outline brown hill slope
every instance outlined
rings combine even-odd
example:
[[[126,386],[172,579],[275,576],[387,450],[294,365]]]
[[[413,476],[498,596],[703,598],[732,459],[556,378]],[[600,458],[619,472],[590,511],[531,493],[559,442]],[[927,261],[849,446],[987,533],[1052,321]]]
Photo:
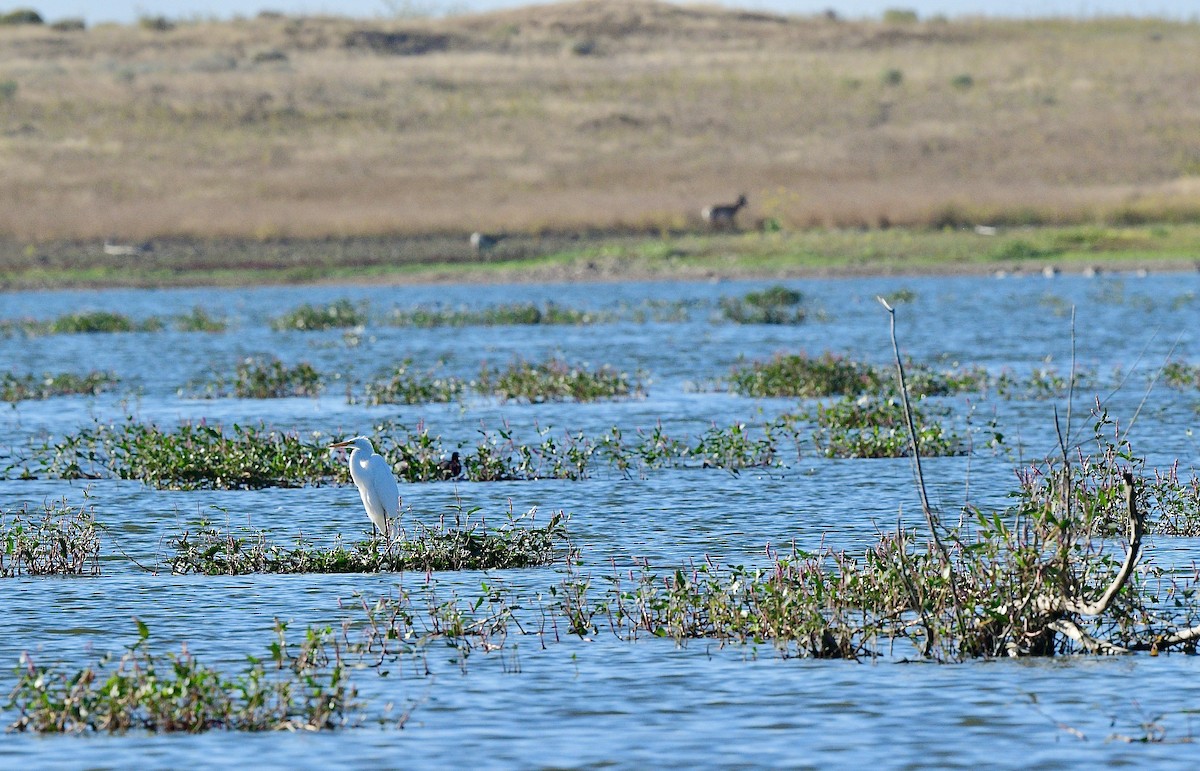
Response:
[[[443,19],[379,21],[269,16],[225,23],[181,23],[168,30],[115,26],[64,32],[32,27],[0,28],[0,233],[19,239],[232,235],[257,237],[687,225],[703,204],[749,195],[747,222],[766,218],[783,226],[1192,217],[1200,207],[1200,79],[1200,25],[1149,20],[856,22],[780,16],[650,2],[583,1]]]

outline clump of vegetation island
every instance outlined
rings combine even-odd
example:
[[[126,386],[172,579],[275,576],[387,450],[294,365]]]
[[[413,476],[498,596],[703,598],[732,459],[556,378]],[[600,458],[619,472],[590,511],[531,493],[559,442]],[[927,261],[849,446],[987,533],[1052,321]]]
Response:
[[[306,440],[296,433],[271,430],[263,425],[245,426],[234,424],[226,433],[221,426],[204,423],[184,423],[172,430],[131,420],[117,424],[98,424],[47,446],[42,470],[51,476],[65,479],[98,478],[106,473],[167,489],[253,489],[267,487],[291,487],[335,481],[348,482],[348,474],[343,464],[336,463],[323,439]]]
[[[108,311],[83,311],[61,316],[51,320],[41,321],[27,319],[0,321],[0,332],[10,335],[17,332],[30,336],[37,336],[63,334],[93,334],[139,332],[154,332],[163,329],[163,321],[156,317],[150,317],[141,321],[134,320],[124,314]]]
[[[803,299],[802,293],[780,285],[776,285],[761,291],[751,292],[740,298],[728,297],[720,298],[720,308],[724,318],[740,324],[801,324],[808,314],[801,304]]]
[[[613,314],[579,310],[565,307],[553,302],[548,302],[543,305],[532,303],[517,303],[496,305],[477,310],[464,308],[446,308],[438,306],[420,306],[409,309],[396,309],[386,319],[387,323],[395,326],[424,328],[445,327],[520,325],[581,325],[602,323],[613,320]]]
[[[815,358],[802,354],[778,354],[768,362],[754,362],[749,365],[735,369],[729,377],[732,390],[738,394],[757,397],[799,397],[806,398],[849,395],[879,392],[883,383],[883,375],[876,367],[827,352]]]
[[[275,356],[261,357],[248,357],[238,362],[232,377],[228,379],[220,376],[205,385],[201,396],[209,398],[232,395],[238,398],[259,399],[317,396],[322,392],[324,385],[322,375],[310,364],[303,361],[290,368]]]
[[[356,688],[349,682],[350,668],[344,660],[346,650],[329,627],[309,627],[298,646],[287,639],[287,624],[276,620],[275,637],[265,658],[251,657],[243,672],[233,677],[200,663],[184,646],[179,653],[160,653],[151,646],[149,627],[135,618],[139,638],[115,661],[109,654],[73,673],[61,672],[56,666],[39,664],[32,653],[25,651],[17,668],[17,683],[9,697],[9,706],[19,714],[8,730],[66,734],[99,733],[119,734],[131,730],[198,733],[214,730],[246,731],[327,730],[346,726],[359,710]]]
[[[524,526],[510,511],[506,522],[498,528],[490,528],[470,516],[456,517],[454,527],[441,522],[433,526],[416,525],[411,533],[404,532],[399,521],[390,523],[390,538],[377,537],[347,546],[340,541],[330,549],[320,549],[299,537],[291,547],[269,541],[263,532],[247,528],[235,533],[204,523],[170,541],[176,553],[169,560],[173,574],[236,575],[264,573],[364,573],[414,571],[483,570],[529,567],[549,564],[570,549],[563,514],[555,514],[544,527]]]
[[[94,371],[85,375],[69,373],[47,374],[36,376],[32,374],[18,375],[11,373],[0,374],[0,400],[8,402],[16,402],[28,400],[44,400],[59,396],[76,395],[98,395],[120,382],[115,373]]]
[[[582,402],[643,395],[645,389],[640,381],[631,379],[629,375],[605,364],[591,371],[555,358],[536,364],[519,359],[512,362],[504,370],[483,368],[477,383],[477,391],[497,396],[503,401],[519,400],[533,403],[570,400]]]
[[[339,328],[350,328],[364,326],[368,320],[365,310],[346,299],[340,299],[326,305],[305,304],[279,317],[272,319],[270,323],[272,329],[279,331],[293,330],[304,331],[316,331]]]
[[[228,320],[212,316],[203,307],[195,306],[189,313],[176,316],[174,320],[174,327],[180,332],[201,332],[216,333],[225,331],[228,327]]]
[[[1097,450],[1076,460],[1050,458],[1022,473],[1014,505],[1003,512],[967,508],[965,521],[951,526],[922,498],[926,529],[906,526],[884,534],[862,555],[826,548],[811,552],[793,548],[760,567],[723,566],[710,559],[684,570],[659,571],[644,561],[639,571],[611,576],[602,591],[593,591],[598,579],[574,567],[552,594],[571,631],[588,637],[607,629],[622,638],[665,637],[682,644],[695,639],[745,643],[769,641],[785,655],[821,658],[873,658],[891,650],[944,662],[1003,656],[1043,656],[1079,652],[1106,654],[1181,649],[1193,653],[1200,638],[1200,613],[1191,604],[1162,601],[1196,592],[1186,578],[1173,579],[1151,565],[1136,570],[1148,522],[1168,523],[1190,506],[1193,525],[1200,520],[1195,480],[1190,486],[1158,473],[1153,483],[1132,473],[1143,464],[1124,441],[1115,443],[1103,438],[1112,425],[1105,414],[1097,414]],[[1123,550],[1107,536],[1115,526],[1127,539]]]
[[[19,510],[11,511],[0,510],[0,577],[59,575],[99,575],[100,534],[92,507],[72,507],[64,500],[57,503],[47,503],[39,510],[31,510],[28,505]]]
[[[414,404],[451,402],[463,396],[469,390],[469,384],[461,379],[451,376],[438,376],[433,369],[423,372],[415,371],[412,367],[412,359],[405,359],[390,373],[367,382],[365,386],[365,401],[369,404]]]
[[[814,411],[805,414],[804,418],[815,421],[816,427],[813,433],[813,442],[818,451],[830,458],[889,458],[911,456],[912,446],[906,423],[904,406],[899,399],[863,396],[858,398],[844,397],[829,404],[818,404]],[[966,454],[966,444],[923,410],[914,407],[913,416],[917,432],[917,443],[920,453],[927,456],[941,456]]]

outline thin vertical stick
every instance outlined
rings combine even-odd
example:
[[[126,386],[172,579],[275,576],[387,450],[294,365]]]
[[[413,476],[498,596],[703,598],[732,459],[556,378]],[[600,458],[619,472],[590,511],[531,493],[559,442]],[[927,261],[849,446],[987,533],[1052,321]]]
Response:
[[[928,500],[922,469],[915,423],[909,400],[905,374],[897,342],[895,312],[883,297],[877,295],[877,299],[889,314],[891,339],[898,373],[901,397],[910,436],[914,469],[923,511],[932,535],[940,551],[945,552],[940,540],[937,517]]]

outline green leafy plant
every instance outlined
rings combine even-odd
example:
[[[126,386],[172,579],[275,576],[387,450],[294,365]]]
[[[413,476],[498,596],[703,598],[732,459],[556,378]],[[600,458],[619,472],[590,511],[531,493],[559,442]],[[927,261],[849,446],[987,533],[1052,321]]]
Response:
[[[349,299],[340,299],[332,303],[322,306],[305,304],[290,312],[271,320],[271,328],[279,331],[290,330],[311,331],[362,326],[368,322],[365,310],[355,306]]]
[[[70,675],[36,663],[32,653],[23,652],[8,706],[19,714],[8,730],[41,733],[123,733],[134,728],[163,733],[174,732],[198,733],[212,730],[257,731],[290,730],[327,730],[343,727],[360,708],[355,687],[349,683],[349,669],[343,661],[343,648],[329,627],[309,627],[302,642],[294,649],[287,640],[287,624],[275,620],[276,640],[270,645],[267,660],[251,657],[242,674],[232,677],[202,664],[183,646],[179,653],[158,653],[151,646],[148,625],[134,618],[139,637],[116,662],[110,654]]]
[[[406,359],[395,368],[391,374],[368,382],[365,387],[365,401],[369,404],[386,404],[395,403],[406,404],[439,403],[450,402],[461,397],[467,390],[468,384],[460,379],[452,377],[438,377],[432,369],[425,372],[417,372],[412,369],[412,359]]]
[[[96,395],[107,390],[119,382],[115,373],[94,371],[85,375],[79,375],[71,373],[47,374],[41,376],[6,373],[0,376],[0,400],[11,402],[30,400],[43,400],[59,396],[72,395]]]
[[[409,535],[395,522],[397,530],[391,539],[375,538],[346,547],[339,541],[332,549],[318,549],[299,537],[292,548],[269,542],[263,532],[249,529],[221,530],[206,522],[170,541],[176,552],[169,562],[173,574],[238,575],[254,573],[344,573],[505,569],[549,564],[569,546],[563,513],[555,514],[544,527],[522,526],[522,520],[533,517],[533,510],[517,518],[510,511],[504,526],[490,529],[480,521],[472,521],[479,511],[455,509],[454,526],[447,526],[444,520],[433,526],[417,525]]]
[[[498,396],[502,401],[521,400],[533,403],[568,400],[581,401],[637,396],[645,394],[641,381],[631,380],[630,376],[607,365],[591,371],[555,358],[536,364],[517,359],[502,370],[483,367],[476,385],[477,391]]]
[[[31,511],[28,506],[16,511],[0,511],[0,575],[5,578],[24,575],[99,575],[100,534],[93,509],[85,506],[71,507],[65,499],[57,503],[46,503],[42,511]]]
[[[759,292],[751,292],[740,298],[723,297],[720,301],[720,307],[724,318],[742,324],[799,324],[805,320],[807,313],[801,305],[804,296],[799,292],[780,285],[776,285]]]
[[[730,376],[731,390],[742,395],[760,397],[816,397],[836,395],[851,395],[879,391],[883,376],[872,366],[826,352],[816,359],[805,355],[778,354],[768,362],[754,362],[748,366],[735,369]]]
[[[174,326],[178,331],[187,332],[207,332],[214,333],[226,331],[228,324],[228,320],[212,316],[200,306],[196,306],[187,314],[182,314],[174,317]]]
[[[230,395],[240,398],[263,399],[317,396],[323,391],[323,378],[315,368],[306,362],[301,362],[290,368],[277,358],[272,357],[248,357],[238,362],[232,377],[227,380],[220,376],[206,385],[203,394],[208,397]]]

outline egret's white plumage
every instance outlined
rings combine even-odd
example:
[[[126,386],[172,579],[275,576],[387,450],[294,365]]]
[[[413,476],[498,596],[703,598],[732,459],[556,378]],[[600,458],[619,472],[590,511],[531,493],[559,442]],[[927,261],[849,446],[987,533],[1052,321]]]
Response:
[[[368,438],[361,436],[331,445],[332,449],[353,448],[349,457],[350,476],[359,491],[366,513],[375,527],[388,538],[387,519],[397,517],[399,513],[399,493],[397,481],[389,464],[384,457],[376,453]]]

